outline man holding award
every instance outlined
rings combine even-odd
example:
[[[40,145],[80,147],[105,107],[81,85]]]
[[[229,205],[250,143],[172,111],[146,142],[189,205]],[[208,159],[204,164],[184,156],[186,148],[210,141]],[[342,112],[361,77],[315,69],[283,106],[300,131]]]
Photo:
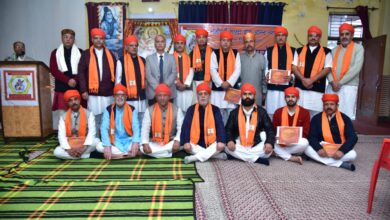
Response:
[[[260,163],[269,166],[269,158],[272,152],[275,141],[275,137],[271,121],[265,110],[260,106],[255,103],[256,89],[251,83],[245,83],[241,88],[241,105],[230,113],[228,121],[225,128],[227,137],[227,147],[225,147],[225,151],[232,156],[243,161]],[[266,137],[260,134],[261,131],[265,131]]]
[[[291,154],[299,154],[303,153],[309,144],[307,138],[309,133],[310,123],[310,115],[309,111],[302,107],[297,104],[299,97],[299,90],[294,87],[290,87],[284,90],[285,100],[287,105],[276,110],[276,111],[273,115],[273,124],[277,131],[277,142],[274,149],[277,156],[278,156],[285,160],[295,162],[301,164],[303,163],[302,157],[293,155]]]
[[[350,118],[346,115],[338,110],[338,106],[339,98],[337,94],[324,94],[322,98],[323,104],[323,112],[316,115],[312,118],[309,135],[309,140],[310,146],[306,148],[305,153],[307,156],[317,161],[329,166],[340,167],[349,170],[354,171],[355,167],[352,162],[357,156],[356,151],[353,149],[358,140],[358,138],[355,132]]]
[[[283,91],[291,85],[291,70],[293,58],[296,49],[292,47],[287,43],[288,31],[285,27],[279,26],[274,29],[275,41],[274,46],[267,48],[267,49],[264,55],[266,59],[266,70],[268,82],[267,87],[267,94],[265,103],[267,112],[271,117],[277,109],[285,105],[285,96]]]
[[[95,150],[96,143],[98,142],[98,139],[95,139],[96,132],[95,127],[95,118],[92,112],[90,112],[82,107],[80,104],[81,96],[77,90],[67,90],[64,94],[64,99],[68,106],[68,110],[60,117],[58,131],[58,136],[59,144],[54,151],[54,156],[55,156],[61,159],[72,159],[89,158],[91,152]]]

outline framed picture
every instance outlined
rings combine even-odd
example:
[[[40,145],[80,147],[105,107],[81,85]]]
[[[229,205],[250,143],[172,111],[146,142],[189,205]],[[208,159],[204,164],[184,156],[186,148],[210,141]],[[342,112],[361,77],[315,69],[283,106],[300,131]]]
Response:
[[[271,69],[270,71],[269,78],[269,83],[272,84],[284,85],[288,85],[289,82],[285,77],[290,75],[290,71],[288,70]]]

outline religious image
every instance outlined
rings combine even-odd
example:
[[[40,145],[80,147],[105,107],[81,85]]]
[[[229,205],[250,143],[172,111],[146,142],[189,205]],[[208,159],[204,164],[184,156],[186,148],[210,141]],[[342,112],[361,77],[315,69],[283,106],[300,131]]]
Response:
[[[29,101],[34,100],[36,99],[35,95],[34,82],[34,75],[33,77],[34,72],[28,71],[17,71],[9,70],[3,72],[3,76],[4,80],[5,80],[4,85],[6,85],[4,92],[5,96],[5,101],[18,100],[22,101],[24,100]]]
[[[120,58],[123,45],[123,15],[122,6],[118,5],[100,5],[98,8],[99,26],[106,34],[105,46],[118,58]]]
[[[168,25],[160,26],[148,26],[146,23],[146,26],[137,26],[134,31],[134,33],[137,37],[139,40],[139,55],[145,58],[149,55],[154,53],[155,51],[154,40],[157,35],[164,35],[167,41],[166,48],[167,52],[171,47],[170,46],[172,41],[170,32],[169,27]]]

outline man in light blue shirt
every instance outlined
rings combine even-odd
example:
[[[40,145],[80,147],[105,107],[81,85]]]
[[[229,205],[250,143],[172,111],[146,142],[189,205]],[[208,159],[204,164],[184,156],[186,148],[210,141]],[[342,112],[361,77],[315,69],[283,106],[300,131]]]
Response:
[[[107,107],[103,114],[102,124],[100,129],[102,142],[97,147],[97,151],[104,153],[104,157],[109,160],[112,159],[119,159],[131,157],[135,157],[139,153],[140,131],[140,126],[138,118],[138,113],[136,109],[126,103],[127,90],[126,87],[121,84],[117,84],[114,88],[114,99],[115,103]]]

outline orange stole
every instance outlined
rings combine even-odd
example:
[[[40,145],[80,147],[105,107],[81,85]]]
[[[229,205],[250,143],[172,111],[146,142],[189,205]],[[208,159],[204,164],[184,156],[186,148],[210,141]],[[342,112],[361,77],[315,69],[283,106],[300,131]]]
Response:
[[[334,141],[330,128],[329,121],[325,112],[323,112],[322,115],[322,130],[324,141],[329,143],[336,144]],[[342,143],[340,144],[344,144],[345,142],[345,135],[344,133],[345,125],[342,117],[340,111],[337,110],[336,113],[336,119]]]
[[[225,71],[224,66],[224,58],[222,48],[220,48],[219,51],[219,64],[218,71],[219,75],[223,82],[224,81],[229,80],[234,71],[235,63],[235,58],[234,53],[232,49],[229,49],[228,55],[227,58],[227,66],[226,75],[226,79],[224,79],[224,75]]]
[[[206,46],[205,63],[204,80],[205,82],[209,82],[211,81],[210,66],[212,49],[210,46]],[[198,45],[195,45],[194,49],[193,50],[193,54],[192,61],[193,67],[195,71],[202,71],[203,69],[201,58],[200,50]]]
[[[123,113],[123,119],[124,127],[126,131],[129,136],[133,136],[132,125],[132,110],[130,106],[126,103],[125,102]],[[115,113],[114,110],[115,104],[112,104],[111,108],[110,123],[110,140],[112,145],[114,145],[115,137],[115,116],[114,118]]]
[[[324,49],[321,45],[319,51],[317,54],[313,65],[311,70],[310,77],[311,78],[318,74],[324,67],[326,54]],[[304,75],[305,68],[306,62],[306,55],[308,47],[305,45],[302,50],[300,54],[299,53],[298,67],[302,75]]]
[[[78,137],[85,137],[87,133],[87,128],[86,124],[88,123],[86,121],[87,119],[85,110],[81,105],[79,111],[80,116],[78,133]],[[72,110],[69,108],[67,111],[65,119],[66,137],[72,137],[71,124],[71,116]]]
[[[291,72],[291,67],[293,59],[293,56],[290,45],[287,42],[286,44],[286,51],[287,55],[286,66],[286,70],[290,70]],[[278,56],[279,58],[278,49],[278,45],[276,44],[275,43],[272,52],[272,69],[279,69],[278,66]]]
[[[255,133],[257,126],[257,120],[258,116],[257,107],[255,106],[251,116],[249,128],[248,133],[248,138],[246,138],[246,118],[243,112],[243,107],[241,106],[239,110],[238,117],[238,121],[240,138],[240,142],[242,146],[247,147],[251,147],[253,146]]]
[[[190,58],[187,53],[183,53],[181,54],[183,65],[183,82],[181,83],[184,83],[189,73],[190,69]],[[173,54],[176,62],[176,67],[178,74],[178,75],[177,79],[179,80],[180,79],[179,74],[180,74],[179,70],[179,66],[178,61],[179,56],[177,52],[173,52],[175,53]]]
[[[343,58],[342,66],[339,79],[338,77],[337,79],[336,71],[337,69],[338,58],[342,45],[339,45],[337,48],[334,59],[333,58],[332,72],[333,80],[337,82],[341,80],[348,70],[352,59],[354,44],[353,40],[347,47]]]
[[[207,147],[213,143],[216,142],[216,129],[214,117],[211,104],[208,104],[205,109],[204,123],[204,138],[206,146]],[[191,143],[196,144],[198,144],[200,136],[200,127],[199,108],[199,104],[195,105],[194,113],[191,125],[191,132],[190,139]]]
[[[169,142],[171,127],[172,129],[173,109],[172,104],[168,102],[167,112],[167,116],[165,122],[164,133],[163,130],[162,113],[158,103],[154,104],[154,109],[152,115],[152,141],[155,142],[166,144]]]
[[[288,108],[289,107],[285,106],[282,111],[281,118],[281,126],[290,126],[289,124],[288,113]],[[297,126],[298,119],[300,108],[297,104],[295,111],[293,122],[293,123],[294,124],[290,125],[294,127]]]
[[[134,67],[134,64],[131,57],[129,53],[125,53],[124,58],[124,62],[123,67],[124,65],[124,71],[126,80],[127,94],[129,98],[137,98],[138,96],[137,86],[138,86],[136,82],[136,75]],[[144,89],[145,87],[145,79],[144,64],[141,58],[142,57],[137,56],[141,74],[141,88]]]
[[[92,93],[97,94],[99,90],[99,73],[97,65],[97,58],[95,55],[94,50],[94,46],[91,46],[89,50],[90,54],[89,66],[88,71],[89,69],[89,82],[88,80],[89,88],[89,92]],[[104,47],[104,51],[106,54],[109,65],[111,77],[111,81],[114,82],[115,80],[114,66],[114,62],[110,52],[109,51],[106,47]]]

